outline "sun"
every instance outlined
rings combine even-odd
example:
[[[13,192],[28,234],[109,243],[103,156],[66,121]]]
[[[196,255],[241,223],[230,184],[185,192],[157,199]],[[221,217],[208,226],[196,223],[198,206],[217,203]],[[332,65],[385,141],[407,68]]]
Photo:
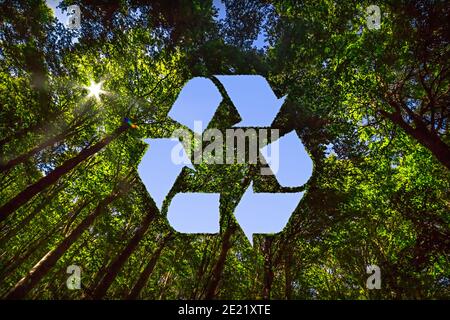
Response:
[[[93,81],[91,81],[89,86],[87,87],[85,87],[88,91],[89,92],[88,97],[93,97],[97,100],[100,100],[100,94],[104,94],[107,92],[103,90],[102,89],[103,81],[97,83]]]

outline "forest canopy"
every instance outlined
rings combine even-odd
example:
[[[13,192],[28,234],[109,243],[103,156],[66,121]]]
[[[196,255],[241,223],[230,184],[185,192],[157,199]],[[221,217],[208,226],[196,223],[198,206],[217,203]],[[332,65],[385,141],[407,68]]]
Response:
[[[450,5],[446,0],[354,1],[309,0],[301,1],[224,0],[118,1],[61,1],[58,6],[65,14],[74,3],[80,8],[80,28],[67,28],[45,0],[16,1],[4,0],[0,5],[0,298],[4,299],[450,299],[450,50],[449,37]],[[147,148],[143,138],[167,138],[182,125],[166,116],[186,82],[195,76],[242,75],[264,75],[277,96],[288,96],[272,125],[283,133],[295,130],[315,164],[311,179],[300,189],[305,193],[282,233],[255,235],[251,246],[232,213],[252,180],[256,188],[270,192],[286,192],[273,178],[258,175],[254,165],[196,165],[196,171],[183,170],[167,198],[168,203],[178,192],[220,192],[220,234],[210,235],[188,235],[175,232],[167,222],[165,209],[159,211],[136,171]],[[229,128],[240,121],[231,102],[225,99],[210,122],[219,129]],[[369,290],[366,285],[368,264],[381,268],[381,290]],[[68,266],[81,267],[80,290],[67,289]],[[367,8],[375,4],[381,9],[377,28],[369,28]]]

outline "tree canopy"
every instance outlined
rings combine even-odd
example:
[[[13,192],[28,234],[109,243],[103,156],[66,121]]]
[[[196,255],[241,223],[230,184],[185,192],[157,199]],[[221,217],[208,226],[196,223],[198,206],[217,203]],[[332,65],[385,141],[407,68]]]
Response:
[[[188,0],[158,1],[62,1],[59,6],[64,10],[76,3],[81,11],[81,29],[71,29],[61,23],[44,0],[17,1],[4,0],[0,7],[0,290],[1,298],[54,299],[427,299],[450,298],[450,51],[448,26],[450,7],[446,0],[380,2],[380,28],[368,28],[366,9],[372,2],[318,0],[292,1],[224,0],[225,16],[220,19],[218,6],[212,1]],[[142,138],[166,138],[183,126],[166,116],[185,83],[195,76],[255,74],[266,77],[277,96],[288,96],[272,126],[283,132],[296,131],[314,162],[313,176],[301,189],[305,193],[282,233],[255,235],[252,248],[232,213],[253,178],[255,187],[268,192],[285,191],[273,178],[258,176],[258,164],[196,165],[196,170],[184,169],[166,199],[166,204],[179,192],[220,192],[220,235],[188,235],[175,232],[167,222],[167,205],[159,210],[136,172],[147,147]],[[240,121],[230,100],[224,99],[211,123],[222,131]],[[368,264],[380,266],[382,283],[380,291],[366,288]],[[68,266],[81,266],[81,289],[67,289]],[[101,83],[103,92],[98,99],[87,90],[92,83]],[[258,37],[265,37],[265,47],[255,46]]]

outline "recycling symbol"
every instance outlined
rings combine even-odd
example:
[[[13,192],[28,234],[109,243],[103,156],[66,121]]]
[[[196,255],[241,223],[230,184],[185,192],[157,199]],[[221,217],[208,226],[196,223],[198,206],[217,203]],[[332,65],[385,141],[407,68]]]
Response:
[[[266,128],[270,128],[286,97],[277,98],[265,78],[258,75],[219,75],[214,77],[221,84],[240,116],[241,121],[232,126],[239,129],[248,128]],[[186,150],[179,138],[171,138],[155,138],[143,139],[149,146],[138,167],[138,173],[148,192],[154,200],[158,208],[162,211],[163,203],[184,167],[196,170],[190,158],[190,150]],[[253,246],[253,234],[277,233],[282,231],[303,196],[303,192],[285,192],[281,193],[255,192],[252,181],[233,212],[236,220]],[[281,187],[298,187],[304,185],[312,175],[313,163],[301,141],[294,130],[274,140],[271,136],[271,141],[256,148],[266,165],[267,174],[273,174]],[[220,215],[219,211],[220,193],[181,192],[174,195],[167,207],[167,218],[170,225],[177,231],[183,233],[214,234],[220,232]],[[212,79],[201,77],[195,77],[188,81],[182,89],[167,116],[200,135],[205,134],[203,127],[207,128],[215,113],[224,98]]]

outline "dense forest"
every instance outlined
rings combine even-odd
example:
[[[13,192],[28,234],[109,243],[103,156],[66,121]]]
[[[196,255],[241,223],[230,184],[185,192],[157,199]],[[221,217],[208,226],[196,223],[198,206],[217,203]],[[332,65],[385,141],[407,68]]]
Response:
[[[78,4],[81,14],[81,28],[69,28],[60,21],[44,0],[15,1],[5,0],[0,3],[0,293],[2,299],[446,299],[450,298],[450,31],[450,5],[446,0],[352,1],[310,0],[292,1],[223,0],[225,15],[219,17],[219,10],[212,0],[121,1],[62,1],[59,7],[66,11],[69,5]],[[220,192],[220,234],[191,235],[175,232],[167,222],[165,209],[159,211],[136,171],[148,147],[141,139],[170,137],[180,124],[166,116],[183,87],[193,76],[234,75],[264,75],[278,97],[287,97],[272,126],[283,132],[296,131],[314,162],[314,173],[301,190],[306,192],[282,233],[255,235],[251,246],[232,213],[251,180],[259,190],[284,190],[271,176],[261,177],[253,164],[196,165],[196,171],[183,170],[165,201],[182,191]],[[240,121],[231,102],[225,98],[211,121],[216,128],[229,128]],[[367,289],[367,265],[378,265],[381,273],[381,289]],[[81,281],[79,290],[68,290],[68,266],[80,266]],[[369,28],[367,8],[374,4],[380,8],[378,28]],[[87,88],[99,82],[103,91],[93,95]],[[264,46],[253,45],[262,34]]]

